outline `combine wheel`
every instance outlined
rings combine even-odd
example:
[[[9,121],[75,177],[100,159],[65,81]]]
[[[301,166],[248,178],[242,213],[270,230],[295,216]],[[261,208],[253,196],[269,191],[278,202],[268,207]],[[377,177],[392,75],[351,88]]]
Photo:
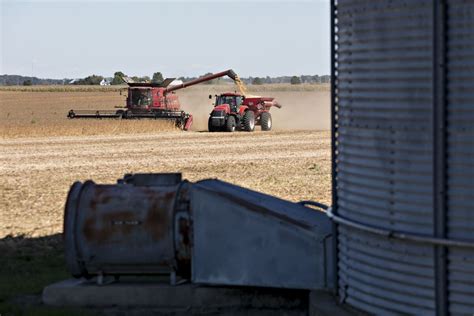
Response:
[[[243,117],[243,129],[246,131],[250,132],[254,131],[255,127],[255,115],[253,111],[249,110],[247,111],[246,111]]]
[[[118,110],[116,113],[116,114],[118,118],[118,119],[122,119],[124,115],[124,111],[122,110]]]
[[[236,127],[236,123],[235,118],[234,116],[230,116],[227,118],[226,127],[226,131],[229,132],[234,132]]]
[[[263,112],[260,119],[261,127],[262,131],[270,131],[272,127],[272,118],[270,113],[268,112]]]

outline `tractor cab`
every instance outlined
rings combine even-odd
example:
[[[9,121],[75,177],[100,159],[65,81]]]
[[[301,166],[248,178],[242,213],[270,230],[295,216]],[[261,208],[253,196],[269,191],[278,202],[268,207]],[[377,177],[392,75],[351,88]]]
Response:
[[[244,98],[244,96],[234,93],[224,93],[226,94],[216,95],[216,98],[215,107],[222,108],[223,108],[228,106],[229,108],[230,113],[239,113],[240,107],[242,105]]]
[[[234,94],[231,95],[225,94],[221,95],[216,97],[216,106],[221,105],[228,104],[232,113],[238,113],[240,107],[243,102],[243,96],[238,95]]]

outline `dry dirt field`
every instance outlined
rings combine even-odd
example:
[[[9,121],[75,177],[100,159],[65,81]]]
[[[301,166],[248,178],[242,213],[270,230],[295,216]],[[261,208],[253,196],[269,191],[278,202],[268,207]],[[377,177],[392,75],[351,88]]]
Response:
[[[192,181],[214,177],[293,201],[308,199],[329,203],[330,193],[329,91],[325,89],[307,89],[303,91],[260,91],[262,95],[275,96],[284,108],[272,110],[275,131],[268,132],[205,133],[208,115],[212,107],[207,95],[222,92],[222,87],[208,86],[178,91],[183,108],[194,115],[195,123],[192,132],[173,131],[167,124],[150,121],[97,121],[67,120],[65,116],[70,108],[108,109],[123,103],[124,96],[111,90],[83,92],[74,91],[58,92],[25,92],[0,90],[0,237],[24,235],[33,237],[51,235],[61,232],[63,208],[68,189],[73,182],[91,179],[100,183],[113,183],[125,173],[154,172],[183,172],[183,177]]]

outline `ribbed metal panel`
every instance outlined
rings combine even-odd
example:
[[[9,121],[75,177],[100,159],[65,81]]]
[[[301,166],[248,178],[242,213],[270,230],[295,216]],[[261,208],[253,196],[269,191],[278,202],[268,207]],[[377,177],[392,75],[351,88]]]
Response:
[[[411,243],[393,242],[375,237],[372,235],[341,226],[339,240],[340,258],[338,266],[339,270],[340,296],[347,303],[366,311],[376,314],[431,314],[435,306],[434,299],[434,287],[432,249]]]
[[[336,194],[335,212],[346,219],[378,228],[432,236],[434,223],[433,216],[433,143],[432,122],[433,85],[432,81],[433,21],[432,1],[415,0],[411,1],[389,0],[378,1],[338,0],[336,6],[336,110]],[[417,244],[389,238],[338,225],[338,286],[340,299],[360,309],[376,314],[435,314],[435,274],[433,246],[424,244]]]
[[[474,2],[466,0],[439,1],[407,0],[366,1],[362,0],[333,0],[333,7],[333,113],[333,169],[334,175],[333,212],[337,230],[337,246],[338,293],[342,301],[374,314],[401,314],[474,315],[474,175]]]
[[[448,167],[447,171],[448,185],[447,195],[448,217],[447,224],[449,238],[474,241],[474,3],[470,1],[458,1],[450,1],[447,10],[448,23],[447,32],[447,70],[447,99],[448,103],[447,120],[448,125],[447,144],[447,157]],[[474,315],[474,251],[470,249],[454,248],[448,251],[448,290],[449,310],[451,314],[459,314]]]

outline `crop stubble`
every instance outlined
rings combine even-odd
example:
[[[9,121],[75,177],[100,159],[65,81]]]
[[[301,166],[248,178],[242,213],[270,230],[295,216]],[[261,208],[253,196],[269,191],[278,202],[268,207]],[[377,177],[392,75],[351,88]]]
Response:
[[[275,131],[250,133],[210,133],[167,131],[150,121],[127,122],[117,121],[83,122],[66,120],[64,114],[72,107],[109,108],[120,103],[124,97],[115,92],[30,92],[0,91],[2,105],[0,154],[0,238],[9,235],[43,236],[60,232],[62,228],[62,214],[67,191],[74,181],[92,179],[99,183],[113,183],[125,173],[152,172],[183,172],[183,176],[192,181],[214,177],[293,201],[309,199],[330,203],[330,141],[329,132],[316,130],[327,128],[329,120],[329,99],[326,91],[302,92],[298,91],[272,92],[286,106],[280,111],[273,109]],[[196,116],[196,130],[200,130],[210,110],[209,100],[204,97],[216,87],[178,93],[185,108]],[[297,96],[301,103],[295,104],[288,103]],[[37,121],[31,123],[32,115]],[[203,101],[202,107],[196,100]]]

